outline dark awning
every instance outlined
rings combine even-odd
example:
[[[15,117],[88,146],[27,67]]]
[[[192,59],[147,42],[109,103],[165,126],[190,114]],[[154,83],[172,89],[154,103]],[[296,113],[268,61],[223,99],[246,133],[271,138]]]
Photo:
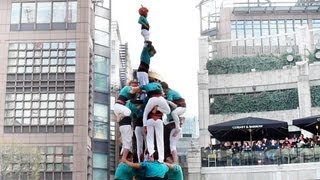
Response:
[[[320,125],[320,115],[313,115],[315,116],[310,116],[302,118],[296,119],[293,120],[293,125],[300,127],[300,128],[308,131],[314,134],[315,134],[319,133]]]
[[[256,140],[261,139],[265,137],[271,139],[269,138],[276,139],[283,139],[288,136],[288,126],[287,122],[270,119],[261,118],[255,117],[245,117],[247,118],[242,118],[221,123],[210,125],[208,127],[209,132],[211,133],[213,137],[221,141],[235,141]]]

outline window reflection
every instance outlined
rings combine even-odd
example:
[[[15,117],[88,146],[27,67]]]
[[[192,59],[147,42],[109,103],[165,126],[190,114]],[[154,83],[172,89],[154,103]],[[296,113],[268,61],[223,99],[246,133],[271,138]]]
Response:
[[[74,110],[65,110],[65,115],[70,117],[71,115],[71,117],[74,116]]]
[[[66,22],[70,22],[74,23],[77,22],[77,2],[69,2],[68,7],[68,21]]]
[[[22,8],[21,10],[22,14],[21,19],[21,23],[34,23],[35,21],[35,3],[22,3]]]
[[[5,113],[5,117],[13,117],[14,115],[14,110],[6,110]]]
[[[245,37],[244,25],[244,21],[238,21],[237,24],[237,38],[240,39],[244,39]],[[238,46],[244,46],[245,44],[244,45],[244,40],[239,40],[238,42]]]
[[[49,2],[39,2],[37,5],[37,23],[50,23],[51,15],[51,3]]]
[[[20,3],[12,3],[11,16],[11,24],[19,24],[20,22]]]
[[[101,139],[108,139],[108,125],[104,122],[102,122],[94,121],[94,135],[93,133],[94,138]]]
[[[18,94],[14,93],[6,94],[5,101],[5,116],[4,120],[6,124],[13,124],[19,132],[30,132],[34,133],[41,132],[50,132],[48,133],[59,132],[70,133],[69,126],[67,131],[62,125],[73,125],[75,112],[74,105],[75,94],[72,93],[74,84],[74,73],[65,73],[66,68],[71,72],[75,72],[76,58],[75,60],[76,50],[76,42],[56,42],[50,43],[37,42],[35,43],[9,43],[9,50],[8,67],[7,73],[21,73],[16,75],[12,74],[8,75],[8,84],[21,89],[25,86],[29,88],[33,92],[22,91]],[[70,88],[66,91],[72,92],[66,94],[64,87],[65,83]],[[64,73],[56,74],[58,68],[63,70]],[[31,128],[22,128],[23,125],[31,125]],[[56,57],[50,57],[55,51]],[[56,84],[63,89],[56,89]],[[43,5],[50,5],[50,3],[43,3]],[[54,73],[47,74],[49,70]],[[52,127],[59,125],[58,129]],[[31,89],[30,86],[38,86]],[[72,56],[67,58],[65,56]],[[59,52],[62,53],[58,56]]]
[[[44,24],[57,23],[77,23],[77,1],[61,2],[51,2],[47,0],[49,2],[38,2],[36,3],[32,2],[12,3],[11,10],[11,24],[30,23]],[[41,30],[45,29],[49,29],[53,27],[60,29],[64,29],[69,28],[74,30],[75,26],[33,26],[35,27],[30,26],[32,29],[23,29],[27,26],[12,26],[14,30],[32,30],[34,28]]]
[[[98,16],[95,16],[95,28],[102,31],[108,32],[109,30],[109,20]]]
[[[109,70],[108,59],[106,57],[98,56],[96,54],[95,59],[95,72],[98,73],[107,75],[109,74]]]
[[[245,30],[246,30],[245,34],[246,38],[250,38],[253,37],[252,22],[253,21],[246,21],[245,24]],[[253,46],[253,40],[251,39],[247,40],[246,41],[246,46]]]
[[[109,46],[109,38],[110,38],[108,33],[97,30],[95,32],[95,42],[98,44],[106,46],[110,47]]]
[[[101,104],[97,103],[95,103],[94,106],[94,116],[102,117],[106,117],[107,119],[108,115],[108,106],[106,105]]]
[[[294,32],[295,28],[300,26],[309,24],[307,19],[272,19],[270,20],[252,20],[254,21],[246,20],[247,21],[240,20],[231,22],[231,39],[239,39],[231,42],[232,49],[232,53],[234,54],[238,53],[242,54],[258,53],[262,51],[265,53],[282,53],[286,51],[286,46],[287,46],[285,33],[290,33]],[[258,37],[262,37],[264,38],[256,38],[252,41],[253,40],[241,40],[245,38]],[[314,22],[318,20],[313,20],[313,24],[313,26],[317,26]],[[213,50],[209,50],[210,53]],[[240,46],[246,46],[244,47]]]
[[[6,102],[5,108],[7,109],[11,109],[15,108],[15,106],[14,102]]]
[[[285,21],[283,20],[278,20],[278,34],[284,34],[285,34]],[[282,36],[280,35],[279,38],[279,45],[281,46],[285,46],[286,44],[286,37],[283,35]]]
[[[65,22],[66,14],[66,2],[53,2],[53,13],[52,22]]]
[[[108,76],[96,73],[94,74],[95,86],[95,90],[99,91],[106,92],[109,90]]]
[[[106,154],[97,153],[93,153],[93,167],[96,168],[100,168],[105,169],[109,166],[107,166],[108,159],[108,155]]]
[[[313,40],[315,45],[319,43],[320,41],[320,30],[319,32],[320,28],[320,19],[313,19],[312,22],[312,28],[317,31],[312,32],[314,33],[313,34],[315,38]],[[317,37],[319,38],[316,38]]]

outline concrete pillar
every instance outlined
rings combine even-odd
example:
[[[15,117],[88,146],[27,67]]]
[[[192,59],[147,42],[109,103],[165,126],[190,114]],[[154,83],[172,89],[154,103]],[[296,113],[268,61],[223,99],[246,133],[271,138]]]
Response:
[[[296,34],[296,38],[299,43],[298,45],[299,49],[299,53],[302,57],[302,61],[296,63],[298,68],[298,81],[297,85],[298,85],[299,107],[299,116],[300,118],[310,116],[311,114],[311,95],[310,91],[309,72],[309,65],[307,57],[307,51],[311,49],[310,37],[310,33],[307,26],[299,26],[301,27],[297,27]],[[301,130],[302,134],[303,134],[307,137],[312,137],[312,133],[311,133],[307,131]]]
[[[310,116],[311,116],[311,94],[310,90],[309,73],[309,66],[308,61],[299,61],[301,62],[297,62],[298,72],[298,79],[297,84],[298,88],[299,106],[299,118]],[[309,132],[304,130],[301,130],[302,134],[304,134],[305,137],[312,137],[312,133]]]
[[[201,154],[199,146],[195,145],[197,146],[191,146],[191,149],[188,150],[187,156],[187,160],[188,166],[187,164],[188,170],[188,175],[187,180],[200,180],[201,178]],[[195,144],[197,144],[196,142]]]
[[[208,49],[208,38],[206,37],[200,37],[199,40],[199,61],[198,82],[198,108],[199,116],[198,114],[200,127],[199,134],[199,138],[200,142],[199,143],[200,147],[206,147],[210,142],[210,133],[208,132],[209,118],[209,110],[210,106],[209,101],[209,93],[208,88],[209,80],[208,71],[206,68],[206,64],[208,60]]]

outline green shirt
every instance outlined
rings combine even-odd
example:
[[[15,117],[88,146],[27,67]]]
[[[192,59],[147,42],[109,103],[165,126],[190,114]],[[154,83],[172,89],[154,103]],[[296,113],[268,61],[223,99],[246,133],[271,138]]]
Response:
[[[149,30],[149,24],[147,18],[143,16],[140,16],[138,22],[138,23],[142,25],[142,29],[146,29]]]
[[[170,169],[167,174],[168,176],[168,180],[183,180],[183,174],[182,169],[180,165],[176,164],[173,169]]]
[[[161,163],[157,161],[152,162],[148,161],[146,161],[141,163],[140,164],[140,169],[144,170],[145,174],[145,177],[153,177],[164,178],[165,174],[167,173],[169,169],[167,165],[163,163]]]
[[[153,82],[149,83],[145,85],[140,86],[141,91],[142,90],[145,90],[147,93],[151,91],[161,91],[159,92],[163,91],[161,84],[157,82]]]
[[[166,99],[170,101],[172,101],[177,100],[182,98],[180,94],[176,91],[171,89],[167,89],[169,90],[165,93],[166,95]]]
[[[133,176],[133,172],[131,167],[125,163],[120,163],[117,168],[115,174],[115,180],[132,180]]]
[[[136,117],[143,117],[143,108],[138,109],[137,105],[138,107],[138,105],[133,103],[129,101],[127,101],[126,106],[127,107],[131,110],[131,116],[132,118],[135,114]]]
[[[131,88],[130,86],[126,86],[124,87],[120,90],[119,97],[120,95],[125,97],[129,99]]]

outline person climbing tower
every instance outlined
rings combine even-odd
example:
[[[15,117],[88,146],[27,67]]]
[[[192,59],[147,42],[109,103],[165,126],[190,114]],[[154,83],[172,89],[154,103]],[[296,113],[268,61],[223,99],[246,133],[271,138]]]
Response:
[[[167,101],[171,108],[171,112],[170,115],[172,118],[174,122],[174,126],[175,128],[171,130],[169,139],[170,141],[170,151],[173,157],[174,162],[177,163],[178,161],[178,157],[176,147],[177,141],[180,139],[181,133],[182,124],[184,123],[184,117],[180,117],[186,112],[186,103],[184,98],[175,90],[171,89],[167,83],[163,81],[162,83],[161,81],[161,85],[165,94],[165,99],[166,97]]]
[[[145,85],[149,83],[149,78],[148,74],[149,70],[151,57],[153,57],[156,53],[156,51],[151,42],[145,44],[141,53],[140,58],[140,64],[137,71],[137,78],[139,82],[139,86],[141,86]],[[145,93],[142,92],[140,95],[140,99],[143,100],[145,97]]]
[[[128,154],[132,147],[132,135],[133,135],[131,123],[131,110],[126,106],[126,102],[131,99],[135,98],[135,97],[140,90],[138,86],[137,88],[137,83],[133,81],[130,81],[128,85],[124,86],[120,91],[119,95],[116,101],[115,102],[114,108],[114,112],[117,118],[117,122],[119,123],[119,128],[121,136],[123,152],[122,159],[126,159]]]
[[[144,8],[141,4],[141,8],[139,8],[139,11],[138,11],[140,15],[138,22],[140,25],[141,23],[141,34],[144,38],[145,43],[147,43],[149,40],[150,33],[149,32],[150,25],[149,24],[147,18],[149,10],[145,7]]]
[[[163,124],[162,115],[170,113],[170,108],[168,104],[163,96],[163,90],[161,84],[157,82],[151,82],[147,84],[142,86],[139,86],[141,90],[145,90],[147,94],[146,103],[147,101],[143,114],[143,125],[146,131],[146,133],[147,149],[151,156],[155,151],[154,144],[154,136],[156,136],[157,148],[159,155],[159,161],[162,162],[164,161],[164,155],[163,128]]]

